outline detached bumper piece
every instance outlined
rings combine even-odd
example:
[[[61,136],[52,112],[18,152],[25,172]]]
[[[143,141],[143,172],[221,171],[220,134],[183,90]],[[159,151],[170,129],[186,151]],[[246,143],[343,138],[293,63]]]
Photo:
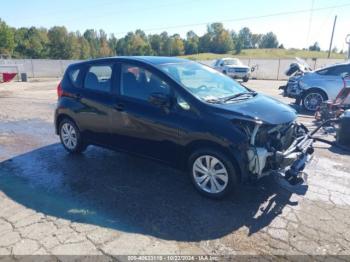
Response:
[[[305,182],[302,173],[306,166],[306,165],[311,159],[314,152],[313,144],[314,140],[309,134],[304,135],[304,136],[297,138],[287,150],[283,152],[276,152],[276,162],[280,164],[280,169],[284,175],[284,177],[288,182],[292,186],[301,184]]]

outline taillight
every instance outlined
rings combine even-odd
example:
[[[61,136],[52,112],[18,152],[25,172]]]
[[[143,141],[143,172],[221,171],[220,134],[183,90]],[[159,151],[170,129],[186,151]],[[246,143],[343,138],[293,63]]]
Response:
[[[59,99],[61,97],[63,93],[63,91],[62,87],[61,82],[60,82],[57,87],[57,94]]]

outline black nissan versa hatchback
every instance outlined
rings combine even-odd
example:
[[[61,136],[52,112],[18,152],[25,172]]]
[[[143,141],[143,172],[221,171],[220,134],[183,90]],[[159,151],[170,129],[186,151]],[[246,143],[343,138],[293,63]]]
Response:
[[[183,59],[162,57],[116,57],[87,61],[71,65],[67,69],[62,80],[57,89],[59,99],[55,115],[55,128],[65,149],[72,153],[82,153],[90,144],[131,153],[162,161],[188,171],[194,185],[198,191],[209,197],[219,198],[231,191],[238,183],[259,178],[274,171],[283,174],[293,184],[313,151],[312,142],[305,127],[297,123],[295,111],[287,105],[246,88],[230,78],[205,65]]]

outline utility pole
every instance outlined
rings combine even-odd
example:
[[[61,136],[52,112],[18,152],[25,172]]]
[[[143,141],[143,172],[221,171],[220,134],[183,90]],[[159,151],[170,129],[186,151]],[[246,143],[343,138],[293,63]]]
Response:
[[[333,40],[335,28],[337,19],[337,15],[336,14],[334,21],[332,33],[331,37],[329,50],[328,54],[328,58],[330,58],[331,51],[332,47]]]

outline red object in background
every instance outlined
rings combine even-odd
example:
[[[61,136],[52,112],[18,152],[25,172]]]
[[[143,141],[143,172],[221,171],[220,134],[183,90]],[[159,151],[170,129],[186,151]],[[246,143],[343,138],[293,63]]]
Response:
[[[17,74],[18,73],[2,73],[3,77],[3,82],[8,82],[12,80]]]

